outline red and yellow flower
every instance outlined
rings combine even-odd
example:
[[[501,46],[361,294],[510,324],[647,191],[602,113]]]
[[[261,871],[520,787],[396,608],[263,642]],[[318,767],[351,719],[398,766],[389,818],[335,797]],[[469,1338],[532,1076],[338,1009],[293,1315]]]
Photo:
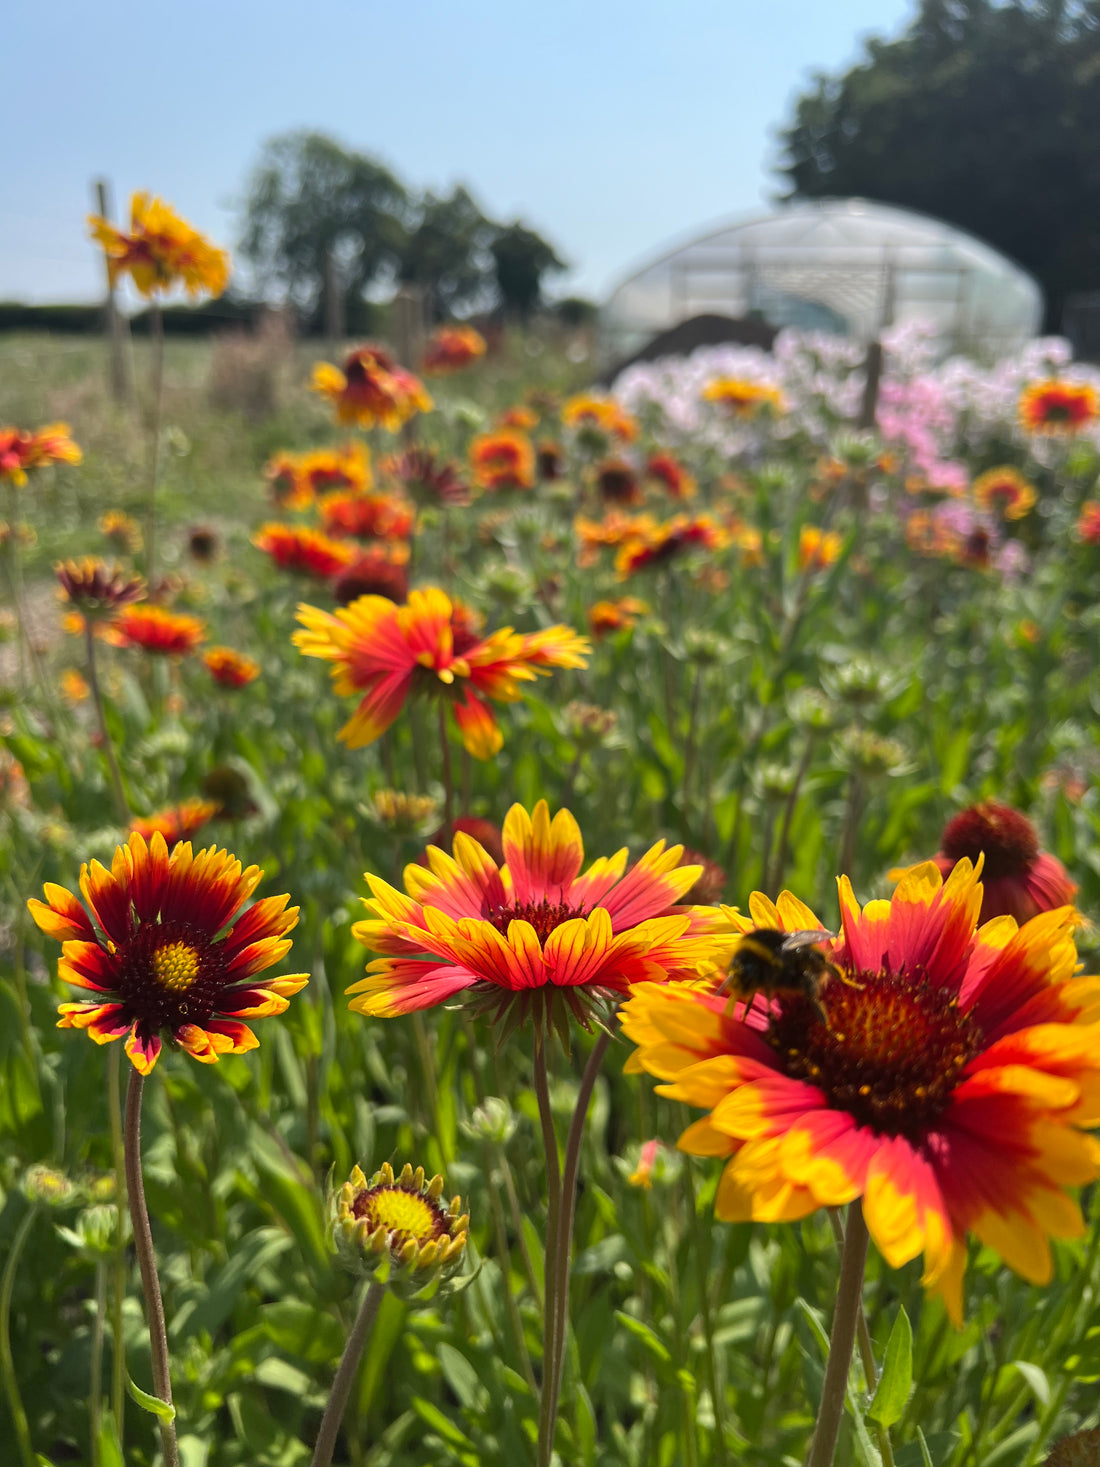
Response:
[[[181,803],[145,817],[134,819],[131,824],[131,832],[139,834],[147,843],[157,834],[162,836],[170,852],[182,841],[190,841],[221,809],[219,802],[190,797]]]
[[[1041,849],[1037,831],[1025,815],[1011,807],[988,801],[966,808],[948,822],[941,838],[941,851],[932,859],[946,878],[960,860],[984,861],[981,922],[1008,915],[1022,926],[1039,913],[1073,903],[1078,890],[1062,863],[1053,855]]]
[[[379,493],[355,493],[337,490],[325,495],[319,503],[319,510],[327,533],[335,537],[351,537],[361,539],[406,540],[412,536],[415,525],[415,510],[408,500],[399,495]]]
[[[83,557],[78,560],[70,560],[56,564],[54,569],[63,597],[89,619],[96,619],[111,615],[120,608],[138,601],[145,593],[145,584],[142,578],[130,575],[94,557]]]
[[[798,552],[798,562],[800,570],[805,571],[826,569],[834,564],[839,557],[843,544],[843,537],[836,532],[826,531],[811,525],[803,525],[800,530]]]
[[[486,340],[475,328],[465,325],[444,325],[437,328],[429,341],[424,353],[423,364],[424,371],[429,374],[439,375],[461,370],[481,358],[486,353]]]
[[[399,364],[381,347],[369,345],[354,350],[346,359],[342,369],[327,363],[319,363],[314,367],[312,385],[314,390],[330,399],[339,422],[369,428],[379,425],[394,432],[417,413],[429,411],[433,405],[432,400],[417,377]]]
[[[581,394],[568,399],[561,409],[561,420],[564,426],[579,433],[591,433],[625,442],[632,442],[638,437],[638,422],[612,398],[588,394]]]
[[[641,503],[644,497],[637,473],[629,462],[620,457],[602,460],[595,469],[597,491],[603,503],[627,506],[634,506]]]
[[[620,580],[645,569],[665,563],[692,547],[710,549],[719,548],[728,543],[728,535],[710,515],[690,516],[682,515],[662,524],[656,524],[622,543],[615,557],[615,567]]]
[[[410,551],[407,543],[399,542],[389,545],[375,544],[364,549],[332,582],[333,597],[338,605],[345,606],[365,595],[381,595],[396,603],[404,603],[408,597]]]
[[[110,871],[96,861],[82,867],[80,881],[83,904],[67,889],[47,883],[44,902],[33,899],[27,904],[39,928],[63,944],[58,970],[61,980],[87,992],[88,1000],[61,1004],[59,1027],[83,1028],[101,1045],[126,1035],[125,1050],[137,1070],[147,1075],[157,1061],[164,1039],[204,1063],[257,1047],[258,1040],[242,1020],[283,1013],[290,998],[308,983],[308,975],[298,974],[256,982],[256,976],[283,958],[292,945],[285,935],[297,922],[298,907],[287,908],[287,895],[266,898],[246,907],[263,874],[256,865],[245,870],[229,852],[211,847],[195,854],[185,841],[169,853],[163,836],[155,833],[149,842],[135,832],[115,853]]]
[[[252,682],[261,674],[260,664],[250,656],[225,646],[210,647],[203,653],[202,660],[216,683],[232,689],[240,689]]]
[[[1016,520],[1025,517],[1036,503],[1037,493],[1033,485],[1021,474],[1010,466],[1001,466],[987,471],[975,480],[972,486],[972,494],[978,505],[987,512],[998,512],[1007,520]]]
[[[320,579],[326,579],[344,570],[354,557],[354,551],[348,546],[315,529],[273,522],[261,526],[253,537],[252,543],[267,554],[283,569],[301,573]]]
[[[411,696],[427,694],[448,698],[465,747],[476,758],[485,759],[499,751],[504,738],[486,700],[511,703],[522,698],[522,686],[551,667],[585,667],[589,641],[563,625],[527,635],[505,627],[483,638],[471,628],[462,608],[440,589],[413,590],[405,607],[381,596],[365,596],[332,614],[308,605],[299,605],[298,618],[303,627],[292,639],[301,652],[330,662],[334,689],[340,696],[363,694],[359,707],[338,736],[352,749],[374,742],[396,719]]]
[[[696,480],[672,454],[663,452],[650,455],[646,463],[646,473],[648,477],[658,482],[670,497],[677,500],[683,500],[694,497],[696,490]]]
[[[1076,528],[1076,532],[1079,539],[1088,544],[1100,544],[1100,501],[1089,500],[1083,503]]]
[[[701,395],[705,401],[713,402],[733,417],[740,420],[748,420],[765,413],[778,414],[784,412],[786,406],[782,393],[776,388],[763,383],[732,377],[720,377],[706,384]]]
[[[399,454],[387,456],[381,463],[382,473],[395,479],[413,494],[445,505],[466,506],[471,501],[470,487],[463,481],[456,464],[438,457],[431,450],[409,449]]]
[[[1043,914],[1021,928],[1008,916],[978,927],[982,890],[975,867],[962,860],[945,882],[931,862],[906,873],[891,899],[858,906],[847,878],[839,878],[842,933],[820,944],[834,968],[815,999],[798,992],[734,1003],[721,992],[645,984],[623,1008],[623,1030],[639,1047],[627,1066],[659,1077],[661,1093],[708,1111],[681,1135],[679,1146],[692,1154],[729,1158],[717,1188],[716,1211],[725,1220],[791,1221],[860,1199],[871,1237],[890,1266],[899,1267],[924,1252],[924,1285],[942,1296],[953,1321],[961,1323],[966,1234],[973,1233],[1027,1279],[1042,1284],[1052,1276],[1049,1237],[1079,1237],[1084,1230],[1078,1207],[1064,1189],[1092,1181],[1100,1171],[1100,1145],[1082,1130],[1100,1120],[1100,978],[1077,977],[1071,907]],[[740,932],[757,927],[799,932],[822,928],[816,915],[786,891],[775,904],[757,892],[750,901],[751,920],[722,908]]]
[[[98,526],[102,534],[123,552],[132,553],[140,549],[142,544],[142,535],[140,526],[135,518],[120,510],[111,510],[105,512],[100,518]]]
[[[578,556],[578,566],[585,568],[596,563],[601,550],[606,547],[614,548],[631,541],[645,541],[657,532],[658,524],[652,515],[628,516],[616,510],[608,510],[600,521],[595,521],[579,515],[573,524],[579,541]]]
[[[602,600],[594,604],[588,611],[588,621],[589,627],[594,636],[599,638],[634,625],[638,617],[648,612],[648,605],[643,601],[634,597],[625,597],[615,600]]]
[[[1021,394],[1018,404],[1018,415],[1021,426],[1028,433],[1050,435],[1072,435],[1096,422],[1100,415],[1100,396],[1092,385],[1051,378],[1029,384]]]
[[[104,249],[112,283],[127,273],[141,296],[149,297],[180,284],[192,297],[206,292],[217,297],[225,291],[229,274],[229,256],[176,215],[169,204],[144,192],[137,192],[132,196],[130,233],[125,233],[97,215],[89,218],[92,236]]]
[[[404,868],[404,893],[368,873],[371,898],[364,903],[373,916],[352,928],[356,939],[381,956],[369,963],[366,978],[349,988],[354,1012],[388,1017],[436,1006],[462,992],[500,1017],[548,1019],[554,1007],[586,1022],[594,1006],[614,1002],[639,981],[660,982],[696,976],[697,967],[711,959],[727,925],[715,908],[688,908],[678,904],[699,875],[699,867],[679,864],[683,848],[659,842],[628,870],[626,849],[595,861],[583,876],[584,850],[578,825],[568,810],[551,817],[545,800],[530,813],[516,803],[502,827],[505,862],[500,868],[479,843],[461,832],[454,836],[453,858],[429,846],[427,868],[415,863]]]
[[[540,420],[539,415],[534,409],[523,405],[517,405],[502,412],[497,419],[497,426],[501,428],[510,428],[525,432],[529,432],[537,426]]]
[[[10,427],[0,428],[0,481],[6,480],[17,487],[25,486],[29,471],[52,464],[63,463],[78,465],[82,460],[82,452],[69,435],[68,424],[57,423],[32,431]]]
[[[327,491],[343,489],[361,493],[369,489],[373,482],[369,451],[363,443],[351,442],[337,449],[325,449],[299,454],[280,452],[270,459],[264,471],[276,503],[293,510],[307,508],[316,496]]]
[[[470,442],[469,459],[475,482],[486,490],[529,489],[535,484],[535,450],[532,442],[524,433],[510,429],[501,429],[478,435]]]
[[[205,624],[201,619],[185,614],[174,613],[159,605],[142,603],[124,608],[111,623],[112,640],[123,647],[136,647],[149,652],[164,655],[183,655],[193,652],[205,636]]]

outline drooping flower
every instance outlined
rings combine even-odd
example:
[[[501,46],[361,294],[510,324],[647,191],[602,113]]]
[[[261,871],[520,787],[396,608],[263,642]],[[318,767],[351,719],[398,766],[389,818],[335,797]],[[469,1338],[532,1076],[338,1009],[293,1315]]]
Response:
[[[253,682],[260,674],[260,664],[250,656],[225,646],[210,647],[203,653],[202,660],[215,682],[225,687],[238,690]]]
[[[142,603],[124,608],[111,623],[110,629],[119,645],[138,648],[159,655],[181,655],[193,652],[205,636],[205,624],[201,619],[185,614],[174,613],[159,605]]]
[[[334,688],[339,695],[363,695],[358,709],[338,735],[352,749],[371,743],[396,719],[410,697],[424,693],[448,699],[466,749],[476,758],[486,759],[501,748],[504,738],[486,701],[515,702],[522,696],[522,686],[550,667],[585,667],[589,643],[565,625],[527,635],[505,627],[483,638],[471,629],[462,611],[441,589],[412,590],[405,607],[381,596],[365,596],[332,614],[308,605],[299,605],[298,618],[304,628],[292,638],[302,653],[331,662]]]
[[[576,432],[582,437],[590,435],[593,446],[599,447],[601,439],[612,438],[624,443],[634,441],[638,435],[638,423],[614,399],[590,394],[582,394],[568,399],[561,409],[561,421],[565,427]]]
[[[379,493],[357,493],[336,490],[326,494],[318,505],[327,533],[335,537],[347,536],[361,539],[406,540],[412,535],[415,523],[415,512],[412,505],[400,495]]]
[[[407,1164],[398,1175],[388,1162],[368,1180],[358,1165],[353,1168],[348,1181],[328,1198],[329,1228],[340,1263],[353,1274],[375,1273],[388,1284],[421,1285],[440,1273],[453,1273],[463,1260],[470,1219],[457,1195],[446,1206],[443,1202],[444,1177],[437,1175],[428,1180],[424,1169]]]
[[[222,809],[218,801],[189,798],[179,804],[132,821],[130,829],[149,843],[157,833],[162,837],[170,852],[182,841],[189,841]]]
[[[703,389],[702,396],[705,401],[713,402],[735,419],[748,420],[767,412],[775,414],[782,413],[786,406],[782,393],[776,388],[763,383],[732,377],[720,377],[708,383]]]
[[[100,1045],[126,1035],[125,1050],[137,1070],[147,1075],[158,1059],[164,1038],[206,1064],[223,1054],[247,1052],[259,1043],[243,1020],[284,1012],[290,998],[309,982],[305,973],[254,982],[256,976],[284,957],[292,945],[285,935],[297,922],[298,907],[287,908],[285,895],[263,899],[245,908],[263,874],[255,865],[243,871],[238,859],[213,846],[194,855],[190,843],[179,843],[170,856],[163,836],[155,833],[149,842],[135,832],[115,853],[110,871],[96,861],[82,867],[80,881],[84,904],[62,886],[46,884],[46,902],[31,899],[27,906],[40,929],[63,944],[58,970],[61,980],[88,992],[88,1000],[61,1004],[59,1027],[85,1028]]]
[[[253,537],[252,543],[267,554],[283,569],[305,574],[318,579],[327,579],[337,574],[348,566],[354,557],[354,551],[348,546],[315,529],[273,522],[261,526]]]
[[[1073,435],[1100,419],[1100,396],[1092,385],[1051,378],[1029,384],[1021,394],[1018,405],[1019,423],[1027,433],[1048,435]]]
[[[462,370],[482,357],[486,351],[486,340],[475,328],[465,325],[443,325],[436,329],[426,347],[423,359],[424,373],[440,375]]]
[[[27,483],[28,471],[58,463],[79,464],[82,460],[82,452],[69,435],[68,424],[55,423],[34,431],[8,427],[0,428],[0,482],[5,480],[19,488]]]
[[[593,635],[599,638],[634,625],[638,617],[648,612],[648,604],[635,597],[623,597],[613,601],[602,600],[594,604],[588,611],[588,624]]]
[[[662,452],[650,456],[646,463],[646,475],[656,481],[674,500],[682,500],[694,497],[696,490],[696,481],[684,466],[670,453]]]
[[[488,490],[529,489],[533,487],[535,480],[535,455],[533,443],[525,434],[511,429],[501,429],[478,435],[469,444],[469,458],[475,482],[481,487]]]
[[[1052,1269],[1048,1238],[1081,1236],[1081,1213],[1064,1188],[1092,1181],[1100,1170],[1100,1146],[1080,1129],[1100,1123],[1100,979],[1075,977],[1074,912],[1067,908],[1043,914],[1021,929],[1008,916],[977,928],[982,889],[974,866],[963,860],[945,882],[931,862],[906,873],[891,899],[858,907],[847,878],[839,878],[842,933],[819,946],[831,969],[814,996],[795,991],[734,1002],[722,992],[645,984],[623,1008],[623,1030],[639,1047],[627,1065],[662,1079],[660,1093],[708,1111],[680,1136],[680,1148],[693,1154],[729,1158],[719,1182],[715,1209],[722,1220],[791,1221],[860,1199],[871,1237],[891,1268],[924,1254],[924,1285],[942,1296],[952,1319],[960,1324],[967,1233],[994,1247],[1012,1268],[1034,1283],[1048,1282]],[[774,904],[757,892],[750,901],[751,920],[723,907],[738,930],[821,931],[822,923],[801,901],[785,891]]]
[[[409,449],[402,453],[388,456],[381,462],[381,471],[395,479],[411,493],[422,499],[447,505],[462,506],[469,505],[471,498],[470,489],[463,480],[456,465],[450,461],[438,458],[432,451],[423,449]]]
[[[798,552],[798,563],[801,571],[828,569],[839,557],[844,540],[838,532],[826,531],[811,525],[803,525],[800,530]]]
[[[1020,811],[988,800],[965,809],[947,823],[941,839],[941,851],[932,859],[946,878],[961,859],[975,863],[984,856],[982,922],[1007,914],[1022,926],[1039,913],[1072,904],[1078,889],[1057,857],[1041,850],[1036,828]]]
[[[973,482],[972,492],[975,501],[985,512],[1000,513],[1005,520],[1017,520],[1026,516],[1036,502],[1037,494],[1033,485],[1021,474],[1010,466],[1003,466],[986,471]]]
[[[583,877],[584,847],[576,820],[564,809],[551,818],[545,800],[530,813],[517,803],[508,811],[503,830],[504,865],[500,868],[478,842],[459,832],[454,838],[453,859],[434,846],[427,849],[428,869],[413,863],[404,870],[405,894],[368,872],[370,918],[353,927],[354,937],[380,956],[368,964],[367,977],[348,988],[353,1012],[388,1017],[431,1007],[463,994],[499,1018],[561,1024],[571,1015],[587,1024],[592,1012],[626,994],[633,983],[695,976],[696,965],[712,958],[725,923],[716,910],[678,905],[699,874],[699,867],[680,865],[681,847],[659,842],[628,870],[626,849],[594,862]]]
[[[367,345],[350,353],[341,369],[327,363],[319,363],[314,367],[312,385],[314,390],[329,398],[333,405],[339,422],[369,428],[379,425],[394,432],[417,413],[430,411],[433,401],[417,377],[397,363],[387,351],[377,345]]]
[[[207,292],[216,297],[223,293],[228,282],[229,256],[176,215],[170,206],[160,199],[139,191],[132,196],[130,233],[126,233],[99,216],[89,217],[92,236],[104,249],[111,281],[116,283],[122,275],[129,275],[139,293],[146,297],[165,292],[180,284],[192,297]]]
[[[137,601],[145,594],[145,584],[142,578],[130,575],[93,557],[84,557],[78,560],[69,560],[56,564],[54,569],[63,597],[85,617],[92,620],[109,616],[122,607]]]
[[[408,572],[409,550],[405,542],[392,545],[375,544],[366,548],[332,581],[332,593],[337,605],[345,606],[367,595],[381,595],[398,604],[405,602],[408,596],[409,576]]]

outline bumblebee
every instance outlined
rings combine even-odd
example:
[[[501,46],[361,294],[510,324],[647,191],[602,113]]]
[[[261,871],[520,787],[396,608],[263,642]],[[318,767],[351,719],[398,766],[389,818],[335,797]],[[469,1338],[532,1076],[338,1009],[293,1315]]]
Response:
[[[823,1023],[829,1023],[819,1001],[822,988],[833,976],[843,979],[841,972],[817,946],[835,935],[825,930],[788,931],[770,928],[756,928],[743,935],[734,953],[730,970],[719,991],[732,993],[731,1003],[741,1001],[747,1005],[746,1016],[757,994],[762,992],[769,1000],[782,995],[800,994],[808,1000]]]

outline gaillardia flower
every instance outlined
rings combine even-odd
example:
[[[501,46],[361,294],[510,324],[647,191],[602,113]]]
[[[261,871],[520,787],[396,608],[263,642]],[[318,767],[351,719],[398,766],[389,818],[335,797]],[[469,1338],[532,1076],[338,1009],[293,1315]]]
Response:
[[[211,243],[176,214],[169,205],[145,192],[137,192],[132,196],[130,233],[126,234],[98,215],[89,218],[92,236],[104,249],[111,281],[116,283],[121,275],[128,274],[141,295],[149,297],[181,284],[192,297],[207,292],[217,297],[225,291],[229,273],[229,258],[226,252]]]
[[[131,831],[136,832],[148,843],[157,833],[162,836],[170,852],[182,841],[189,841],[221,810],[219,801],[190,798],[177,805],[168,808],[146,817],[134,819],[131,825]]]
[[[387,456],[380,465],[381,471],[396,480],[418,498],[447,505],[466,506],[471,502],[469,486],[463,481],[455,464],[440,457],[430,450],[413,448],[398,454]]]
[[[535,482],[535,451],[532,441],[523,433],[513,429],[499,429],[476,436],[469,445],[469,458],[475,482],[481,487],[490,490],[531,489]]]
[[[706,401],[715,403],[733,417],[742,420],[752,419],[764,412],[781,413],[786,409],[783,396],[777,388],[761,383],[739,378],[723,377],[712,381],[703,388],[702,397]]]
[[[1092,385],[1051,378],[1027,385],[1019,398],[1018,413],[1020,424],[1026,432],[1050,435],[1073,435],[1100,419],[1100,396]]]
[[[1022,929],[1008,916],[977,927],[982,892],[976,868],[964,859],[945,882],[932,862],[907,872],[891,899],[858,907],[846,876],[839,879],[842,933],[818,946],[830,967],[815,993],[788,991],[735,1002],[723,992],[645,984],[623,1008],[623,1030],[639,1047],[627,1066],[659,1077],[661,1093],[709,1111],[680,1137],[680,1147],[693,1154],[729,1158],[719,1183],[715,1209],[722,1220],[791,1221],[859,1198],[871,1237],[891,1268],[924,1254],[924,1284],[942,1296],[953,1321],[961,1323],[966,1234],[973,1233],[1030,1282],[1045,1283],[1052,1275],[1049,1237],[1077,1237],[1084,1231],[1079,1210],[1064,1188],[1091,1182],[1100,1170],[1100,1145],[1082,1131],[1100,1120],[1100,978],[1075,977],[1074,912],[1068,908],[1042,914]],[[739,930],[820,931],[822,923],[801,901],[785,891],[775,903],[754,893],[750,921],[729,908],[721,909]]]
[[[348,1182],[328,1196],[329,1225],[333,1246],[342,1265],[353,1274],[377,1273],[382,1281],[424,1284],[434,1275],[453,1272],[463,1259],[469,1228],[469,1215],[464,1210],[459,1195],[443,1203],[444,1178],[439,1174],[428,1180],[423,1168],[406,1165],[398,1176],[387,1162],[369,1180],[357,1164],[352,1170]]]
[[[1007,520],[1016,520],[1025,517],[1036,503],[1037,495],[1035,488],[1023,475],[1010,466],[1002,466],[987,471],[979,476],[972,485],[972,494],[979,507],[988,512],[998,512]]]
[[[254,982],[255,976],[283,958],[292,945],[285,935],[297,922],[298,907],[287,908],[287,895],[265,898],[245,908],[263,874],[255,865],[243,871],[238,859],[211,846],[195,855],[186,841],[169,854],[163,835],[154,834],[148,843],[136,832],[115,853],[110,871],[96,861],[82,867],[80,881],[84,904],[62,886],[45,885],[46,903],[31,898],[27,906],[40,929],[63,944],[58,970],[61,980],[88,992],[88,1000],[61,1004],[59,1027],[85,1028],[98,1044],[126,1036],[125,1050],[137,1070],[147,1075],[158,1059],[164,1038],[206,1064],[257,1047],[258,1040],[242,1020],[283,1013],[290,998],[309,982],[305,973]]]
[[[380,595],[398,604],[407,601],[409,585],[409,550],[406,542],[398,542],[392,545],[376,544],[366,547],[332,582],[333,597],[337,605],[345,606],[366,595]]]
[[[473,631],[462,609],[440,589],[412,590],[407,605],[399,606],[385,597],[366,595],[331,614],[303,603],[297,615],[304,629],[293,636],[301,653],[330,661],[335,691],[341,695],[364,694],[358,709],[338,735],[352,749],[371,743],[396,720],[408,699],[419,692],[448,698],[465,747],[475,758],[487,759],[501,748],[504,738],[485,700],[517,702],[522,695],[521,686],[552,667],[584,668],[590,644],[565,625],[523,635],[506,626],[483,639]]]
[[[334,537],[348,536],[361,539],[406,540],[412,535],[415,523],[415,512],[412,505],[403,496],[383,493],[358,493],[336,490],[325,495],[319,502],[319,510],[327,532]]]
[[[486,351],[486,340],[475,328],[464,325],[443,325],[436,329],[426,347],[423,358],[423,370],[429,374],[445,374],[463,369],[482,357]]]
[[[635,597],[624,597],[613,601],[603,600],[597,602],[588,610],[588,624],[594,636],[601,638],[610,633],[633,627],[638,617],[645,614],[649,609],[647,603]]]
[[[582,393],[566,401],[561,410],[561,421],[565,427],[574,431],[591,447],[600,448],[606,438],[613,438],[625,443],[635,441],[639,431],[637,421],[612,398]]]
[[[1100,501],[1086,500],[1082,505],[1080,514],[1076,528],[1077,537],[1086,544],[1100,544]]]
[[[498,1018],[564,1027],[570,1014],[587,1024],[593,1010],[619,999],[637,982],[696,977],[696,967],[713,958],[729,926],[716,909],[677,905],[699,876],[701,867],[679,864],[683,848],[659,842],[627,870],[627,850],[596,860],[583,876],[584,847],[575,818],[563,809],[551,820],[545,800],[530,813],[516,803],[503,824],[504,865],[499,867],[479,842],[460,832],[454,836],[453,859],[434,846],[427,850],[428,868],[412,863],[403,871],[406,895],[368,872],[370,918],[353,926],[354,937],[381,957],[368,964],[367,977],[348,989],[353,1012],[390,1017],[438,1005],[462,993]]]
[[[121,607],[137,601],[145,594],[145,584],[142,578],[130,575],[91,556],[57,563],[54,568],[60,588],[66,600],[90,620],[111,615]]]
[[[670,453],[662,452],[651,455],[646,462],[646,475],[661,485],[667,494],[674,499],[681,500],[693,497],[696,492],[696,481],[687,469]]]
[[[56,423],[32,432],[12,427],[0,428],[0,481],[6,480],[17,487],[26,485],[29,470],[57,463],[79,464],[82,460],[82,452],[69,436],[68,424]]]
[[[250,656],[224,646],[209,647],[203,654],[202,660],[215,682],[225,687],[238,690],[255,680],[261,673],[260,664]]]
[[[205,636],[205,625],[201,619],[185,614],[174,613],[159,605],[144,603],[123,608],[109,627],[120,645],[140,648],[146,651],[162,655],[181,655],[193,652]]]
[[[342,370],[328,363],[318,363],[313,369],[312,388],[331,400],[339,422],[368,428],[379,425],[394,432],[417,413],[429,411],[434,404],[418,378],[401,366],[381,347],[370,345],[354,350],[345,361]]]
[[[335,575],[347,567],[354,558],[354,551],[348,546],[315,529],[272,522],[261,526],[253,537],[252,543],[267,554],[282,569],[300,573],[322,580]]]
[[[1032,823],[1020,811],[988,800],[965,809],[949,821],[941,838],[941,851],[933,858],[942,875],[947,876],[961,859],[973,863],[984,856],[981,918],[982,922],[1007,914],[1022,926],[1040,912],[1072,904],[1078,889],[1059,860],[1040,848],[1038,835]]]

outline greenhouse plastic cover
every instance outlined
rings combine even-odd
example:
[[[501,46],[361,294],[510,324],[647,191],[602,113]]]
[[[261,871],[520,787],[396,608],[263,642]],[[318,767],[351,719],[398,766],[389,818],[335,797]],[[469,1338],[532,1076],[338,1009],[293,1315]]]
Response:
[[[761,316],[774,325],[831,331],[867,342],[888,326],[920,320],[931,324],[943,352],[969,350],[992,356],[1010,351],[1036,335],[1042,315],[1042,294],[1029,274],[979,239],[931,217],[856,198],[798,203],[770,215],[716,228],[665,254],[621,282],[608,299],[601,316],[604,349],[609,358],[622,358],[644,346],[654,335],[692,317],[710,312],[732,317]]]

